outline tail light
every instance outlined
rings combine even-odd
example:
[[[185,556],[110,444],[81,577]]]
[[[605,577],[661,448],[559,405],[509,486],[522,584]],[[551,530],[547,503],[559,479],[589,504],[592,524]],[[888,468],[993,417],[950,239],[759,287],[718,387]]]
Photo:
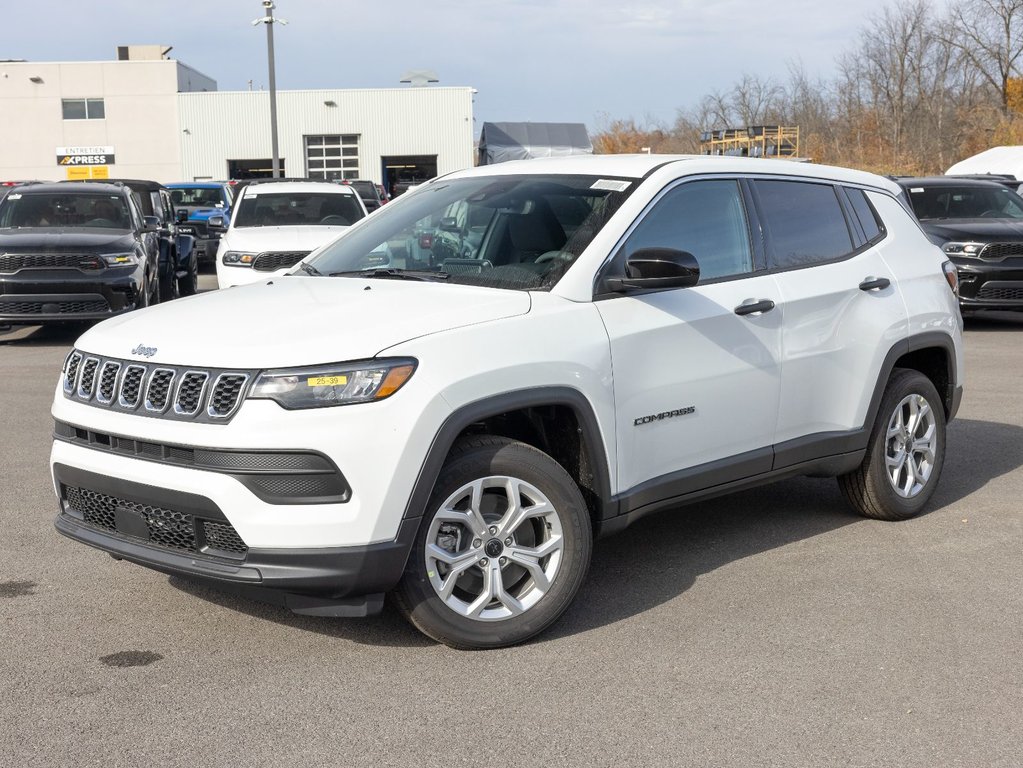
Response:
[[[424,249],[432,249],[433,239],[433,234],[422,234],[419,238],[419,246]]]
[[[944,261],[942,267],[945,278],[952,292],[957,296],[959,295],[959,282],[957,270],[954,264],[949,261]]]

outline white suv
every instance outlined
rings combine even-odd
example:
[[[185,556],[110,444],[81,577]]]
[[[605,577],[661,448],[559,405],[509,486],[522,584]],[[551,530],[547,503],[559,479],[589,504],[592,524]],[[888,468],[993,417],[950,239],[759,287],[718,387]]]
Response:
[[[219,288],[257,281],[279,270],[292,267],[317,248],[335,239],[350,226],[367,215],[363,201],[352,187],[326,182],[289,181],[279,182],[262,181],[247,184],[239,197],[228,229],[220,240],[216,261]]]
[[[836,476],[851,507],[869,517],[896,521],[920,513],[935,489],[945,457],[945,427],[961,401],[963,360],[954,270],[898,200],[899,187],[884,178],[850,170],[772,160],[642,156],[576,157],[506,163],[445,176],[386,206],[288,274],[233,290],[189,298],[103,322],[82,336],[64,366],[52,409],[56,421],[52,460],[60,532],[125,560],[226,586],[253,587],[300,613],[354,617],[379,610],[386,592],[422,632],[454,647],[496,647],[519,642],[549,627],[567,607],[586,576],[593,537],[616,531],[650,512],[794,475]],[[438,257],[431,247],[455,203],[464,203],[475,230]]]

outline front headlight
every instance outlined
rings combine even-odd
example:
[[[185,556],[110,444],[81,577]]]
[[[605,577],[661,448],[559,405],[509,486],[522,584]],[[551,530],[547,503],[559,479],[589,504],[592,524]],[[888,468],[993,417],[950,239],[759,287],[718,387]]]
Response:
[[[974,257],[978,257],[980,253],[986,245],[985,243],[965,242],[947,242],[942,247],[945,253],[951,255]]]
[[[258,254],[249,252],[227,251],[222,258],[222,262],[227,266],[246,267],[251,267],[252,263]]]
[[[138,257],[133,253],[118,253],[114,254],[103,254],[102,258],[107,266],[113,267],[120,266],[135,266],[140,263]]]
[[[259,374],[248,396],[249,399],[270,399],[287,409],[306,409],[369,402],[385,399],[400,389],[411,377],[418,362],[411,358],[392,358],[304,368],[269,370]]]

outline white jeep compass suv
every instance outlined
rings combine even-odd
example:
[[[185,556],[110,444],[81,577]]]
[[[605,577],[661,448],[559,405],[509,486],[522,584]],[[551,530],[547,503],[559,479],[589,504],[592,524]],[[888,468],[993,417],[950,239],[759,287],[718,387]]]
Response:
[[[249,587],[302,614],[362,616],[380,609],[385,592],[426,635],[458,648],[512,645],[541,632],[563,613],[585,578],[594,537],[615,532],[650,512],[794,475],[835,476],[851,508],[869,517],[897,521],[920,513],[936,489],[946,452],[945,429],[961,401],[963,363],[955,271],[899,201],[895,183],[867,173],[773,160],[646,156],[581,156],[507,163],[446,175],[382,208],[287,274],[107,320],[83,335],[67,359],[55,393],[52,468],[60,532],[126,561],[224,586]],[[463,234],[442,219],[456,202],[468,206]],[[440,256],[432,252],[441,225],[449,245]]]

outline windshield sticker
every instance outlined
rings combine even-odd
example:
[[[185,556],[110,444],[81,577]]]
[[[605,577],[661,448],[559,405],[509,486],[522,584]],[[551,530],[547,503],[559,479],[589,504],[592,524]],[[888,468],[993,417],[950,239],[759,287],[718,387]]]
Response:
[[[631,186],[631,182],[627,181],[601,179],[593,183],[590,188],[593,189],[604,190],[616,192],[623,192]]]
[[[13,200],[17,200],[22,198],[22,194],[18,193],[12,193],[8,195],[8,199]]]
[[[910,192],[914,194],[924,192],[924,188],[920,187],[910,188]]]

